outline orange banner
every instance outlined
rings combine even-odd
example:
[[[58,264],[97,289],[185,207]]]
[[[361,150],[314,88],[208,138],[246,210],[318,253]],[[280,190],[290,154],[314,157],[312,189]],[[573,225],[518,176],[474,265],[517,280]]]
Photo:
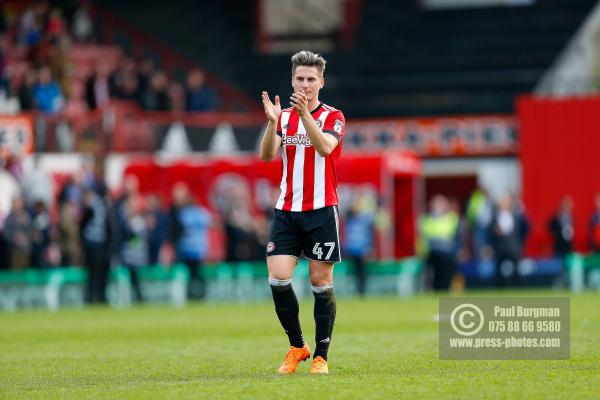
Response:
[[[385,149],[410,150],[424,157],[467,156],[488,155],[512,155],[517,153],[518,145],[516,121],[514,117],[509,115],[490,115],[488,116],[461,116],[406,119],[389,119],[349,120],[347,124],[344,145],[344,150],[367,151],[380,151]]]
[[[21,115],[16,116],[0,116],[0,154],[5,155],[12,154],[21,156],[32,152],[34,148],[34,135],[33,122],[31,116]]]

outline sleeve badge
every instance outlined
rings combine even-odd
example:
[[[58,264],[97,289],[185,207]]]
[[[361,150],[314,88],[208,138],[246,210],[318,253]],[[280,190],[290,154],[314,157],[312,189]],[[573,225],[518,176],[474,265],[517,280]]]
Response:
[[[343,123],[340,119],[336,119],[334,123],[334,127],[333,128],[336,133],[341,134],[343,127]]]

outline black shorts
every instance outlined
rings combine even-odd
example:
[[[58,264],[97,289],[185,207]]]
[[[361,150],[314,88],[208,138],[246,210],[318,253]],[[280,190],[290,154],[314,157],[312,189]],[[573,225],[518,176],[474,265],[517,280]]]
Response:
[[[275,209],[274,221],[266,251],[266,256],[279,255],[289,255],[299,258],[303,252],[305,257],[312,260],[335,263],[340,262],[341,258],[339,238],[339,222],[337,206],[329,206],[315,210],[299,212],[291,212]]]

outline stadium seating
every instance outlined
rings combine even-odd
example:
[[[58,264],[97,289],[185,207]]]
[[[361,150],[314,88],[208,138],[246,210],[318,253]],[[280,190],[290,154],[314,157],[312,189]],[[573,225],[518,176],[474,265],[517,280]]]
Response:
[[[560,52],[595,3],[591,0],[546,0],[524,7],[498,7],[452,10],[423,11],[412,2],[382,0],[364,2],[354,48],[350,51],[340,49],[328,54],[327,88],[324,97],[326,101],[344,110],[348,116],[449,114],[487,112],[512,112],[514,95],[530,90]],[[173,48],[201,63],[209,70],[234,83],[251,94],[258,94],[263,89],[282,94],[289,92],[289,55],[256,55],[256,13],[250,4],[232,6],[232,0],[199,3],[192,0],[181,1],[176,9],[166,3],[144,4],[145,12],[139,13],[139,2],[121,2],[110,0],[106,5],[124,15],[133,23],[163,40]],[[162,15],[166,6],[177,22],[175,30],[173,24],[165,24]],[[190,41],[188,35],[201,25],[203,34]],[[214,45],[215,38],[228,38],[219,42],[219,46]],[[362,96],[359,103],[352,100],[357,96]]]

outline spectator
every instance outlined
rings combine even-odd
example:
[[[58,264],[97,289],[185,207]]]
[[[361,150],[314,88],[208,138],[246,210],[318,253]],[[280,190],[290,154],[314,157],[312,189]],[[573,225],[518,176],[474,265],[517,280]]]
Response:
[[[426,261],[433,271],[433,286],[434,290],[448,290],[456,268],[457,252],[457,240],[459,220],[458,215],[450,210],[448,200],[443,195],[435,195],[430,202],[430,211],[421,221],[421,243],[422,252],[426,254]]]
[[[9,268],[10,267],[8,254],[9,250],[9,246],[4,237],[3,227],[0,224],[0,270],[4,270]]]
[[[149,86],[142,98],[144,109],[152,111],[166,111],[170,109],[168,89],[168,80],[166,74],[161,71],[157,71],[152,75]]]
[[[10,265],[12,269],[19,270],[27,268],[30,262],[31,240],[32,227],[31,224],[31,219],[26,210],[22,197],[16,197],[13,201],[11,210],[5,221],[4,228],[4,236],[10,252]]]
[[[152,77],[155,72],[155,66],[154,61],[150,58],[144,58],[140,63],[138,72],[140,92],[142,93],[146,93],[150,86],[150,82]]]
[[[0,93],[2,90],[7,98],[10,94],[10,87],[6,71],[7,58],[6,56],[8,48],[8,42],[7,38],[4,34],[0,34]]]
[[[589,236],[590,250],[595,253],[600,253],[600,193],[598,193],[595,198],[595,211],[590,219],[589,230]]]
[[[9,172],[2,168],[2,159],[0,158],[0,228],[4,225],[4,222],[10,211],[14,198],[20,194],[20,189],[17,181]]]
[[[493,216],[490,228],[490,236],[496,264],[496,283],[497,287],[505,287],[509,285],[520,285],[520,278],[518,270],[518,265],[521,257],[524,244],[523,241],[523,227],[524,223],[522,217],[516,212],[513,200],[510,195],[505,195],[500,201],[498,207]]]
[[[168,222],[168,216],[163,210],[160,198],[156,195],[150,195],[147,200],[148,204],[148,211],[146,217],[148,229],[148,256],[150,264],[158,264],[159,262],[160,251],[163,244],[167,237],[169,220]]]
[[[467,231],[466,222],[461,208],[461,204],[459,200],[455,198],[449,198],[449,209],[452,213],[458,217],[457,234],[457,238],[455,243],[456,247],[457,255],[457,260],[460,262],[464,262],[468,260],[469,250],[465,245],[467,241]]]
[[[79,173],[77,175],[68,177],[64,183],[58,195],[58,201],[60,205],[68,201],[73,203],[76,208],[76,212],[79,213],[82,205],[83,197],[81,181],[82,177]]]
[[[122,192],[116,201],[116,208],[123,208],[123,217],[125,214],[126,203],[128,198],[134,196],[138,195],[139,191],[139,178],[135,175],[129,174],[124,177],[123,190]]]
[[[188,74],[187,81],[187,92],[186,96],[187,100],[187,111],[194,112],[199,112],[214,111],[216,104],[214,92],[205,84],[205,76],[204,72],[198,69],[194,69]]]
[[[136,63],[133,58],[129,57],[123,57],[120,62],[118,68],[115,72],[113,76],[113,81],[116,95],[120,96],[126,81],[127,77],[134,76],[138,75],[137,67]]]
[[[265,252],[268,244],[271,225],[271,214],[266,211],[262,211],[253,216],[253,233],[252,238],[253,248],[251,252],[251,260],[258,261],[264,260],[265,256]]]
[[[127,203],[130,198],[138,195],[139,191],[139,180],[137,176],[131,174],[125,176],[124,181],[123,187],[123,191],[115,203],[116,217],[118,224],[127,219]],[[117,241],[121,241],[120,237],[121,233],[117,231]]]
[[[119,255],[122,265],[129,271],[132,285],[134,290],[135,298],[138,302],[142,302],[143,299],[139,277],[138,270],[148,264],[148,245],[147,241],[148,229],[140,203],[141,197],[136,194],[128,197],[125,203],[122,217],[119,221],[119,230],[120,234]]]
[[[355,269],[355,273],[357,286],[357,290],[360,296],[364,296],[366,292],[367,276],[367,272],[366,259],[373,249],[374,227],[376,210],[376,206],[375,202],[363,196],[354,200],[346,218],[344,247],[346,252],[352,259]]]
[[[90,189],[94,190],[97,194],[104,198],[107,193],[107,189],[103,177],[103,170],[100,159],[95,161],[89,162],[84,163],[81,170],[78,173],[77,179],[82,188],[86,189]]]
[[[466,212],[467,221],[471,230],[473,243],[472,250],[474,258],[478,260],[483,258],[490,243],[488,235],[489,233],[489,227],[493,214],[493,203],[486,191],[482,189],[476,189],[469,199]]]
[[[221,206],[221,212],[225,230],[226,246],[226,261],[231,262],[246,261],[251,259],[253,255],[254,243],[254,221],[249,209],[250,200],[248,191],[245,186],[237,186],[231,185],[223,194]]]
[[[566,196],[561,199],[558,211],[551,219],[548,226],[553,238],[554,244],[554,253],[555,257],[563,259],[568,254],[572,251],[574,232],[574,224],[572,212],[573,205],[573,201],[571,197]]]
[[[68,199],[61,203],[60,206],[58,226],[59,238],[59,245],[61,256],[61,264],[64,266],[77,266],[81,265],[81,253],[80,230],[78,219],[78,206],[76,200],[72,199]]]
[[[185,91],[182,85],[178,82],[171,82],[169,86],[169,102],[171,107],[171,111],[181,112],[186,110],[186,96]]]
[[[53,78],[49,67],[43,66],[39,71],[39,81],[34,90],[34,97],[37,108],[48,113],[53,113],[59,111],[63,108],[64,102],[63,96],[60,88],[57,82]]]
[[[11,174],[18,182],[23,180],[25,176],[22,161],[20,157],[14,154],[9,153],[5,160],[5,164],[4,166],[7,171],[11,173]]]
[[[72,33],[74,38],[79,42],[86,43],[90,41],[92,36],[93,30],[93,22],[86,8],[84,7],[79,7],[75,13],[73,17],[72,24]]]
[[[101,62],[97,67],[94,74],[86,81],[86,98],[88,106],[90,110],[101,109],[109,103],[111,97],[114,93],[114,83],[111,77],[110,70],[110,66],[105,62]]]
[[[524,253],[526,244],[527,238],[529,234],[530,228],[529,218],[527,216],[522,199],[516,197],[510,196],[514,204],[515,204],[513,210],[518,218],[519,225],[520,241],[520,249],[522,254]]]
[[[20,105],[21,110],[27,111],[33,109],[35,105],[35,88],[37,83],[38,77],[37,71],[34,69],[28,69],[19,88],[18,93]]]
[[[124,246],[131,235],[131,233],[128,227],[128,221],[131,207],[128,205],[132,198],[137,198],[139,191],[139,180],[137,176],[133,175],[126,175],[124,179],[123,191],[115,202],[112,211],[114,215],[115,225],[115,250],[118,256],[121,256],[123,246]]]
[[[177,261],[183,263],[188,267],[190,274],[190,285],[188,290],[190,298],[200,299],[204,298],[206,292],[205,281],[203,275],[200,271],[203,265],[203,261],[207,254],[209,246],[208,237],[208,230],[211,224],[211,216],[206,208],[196,205],[191,195],[187,186],[183,183],[178,183],[173,189],[173,207],[171,211],[171,218],[170,222],[171,230],[171,240],[175,247],[176,253]]]
[[[0,238],[0,269],[4,269],[9,268],[10,264],[9,253],[10,246],[5,237],[4,226],[5,220],[10,212],[12,202],[14,198],[18,196],[19,192],[19,187],[17,182],[11,174],[2,168],[4,161],[0,156]]]
[[[38,201],[34,204],[32,214],[31,247],[31,251],[30,266],[34,268],[43,268],[47,266],[46,256],[50,243],[50,232],[51,228],[50,223],[50,217],[43,201]]]
[[[41,21],[42,17],[45,12],[44,5],[40,4],[36,4],[26,9],[21,16],[20,24],[19,37],[21,43],[28,47],[36,46],[42,39],[43,33],[41,27]]]
[[[47,23],[47,27],[46,31],[49,39],[55,39],[61,36],[66,32],[65,23],[62,14],[61,10],[58,8],[53,8],[50,12]]]
[[[106,204],[100,196],[94,191],[90,189],[85,190],[83,200],[83,206],[84,208],[80,231],[82,236],[82,240],[85,266],[88,270],[88,280],[86,294],[86,301],[89,303],[106,303],[106,288],[108,271],[106,259],[110,254],[110,220]]]
[[[21,185],[24,198],[28,207],[33,207],[38,201],[42,201],[48,207],[52,204],[54,193],[54,180],[39,166],[39,157],[34,155],[33,164],[33,169],[26,174],[23,179]]]
[[[71,40],[67,35],[63,35],[58,37],[53,45],[52,50],[51,61],[50,59],[51,70],[62,91],[63,95],[67,98],[71,95],[71,76],[73,72],[73,67],[71,59]]]
[[[127,73],[123,78],[122,84],[118,90],[116,97],[123,100],[128,100],[135,101],[140,103],[140,91],[139,80],[137,74],[133,73]]]

